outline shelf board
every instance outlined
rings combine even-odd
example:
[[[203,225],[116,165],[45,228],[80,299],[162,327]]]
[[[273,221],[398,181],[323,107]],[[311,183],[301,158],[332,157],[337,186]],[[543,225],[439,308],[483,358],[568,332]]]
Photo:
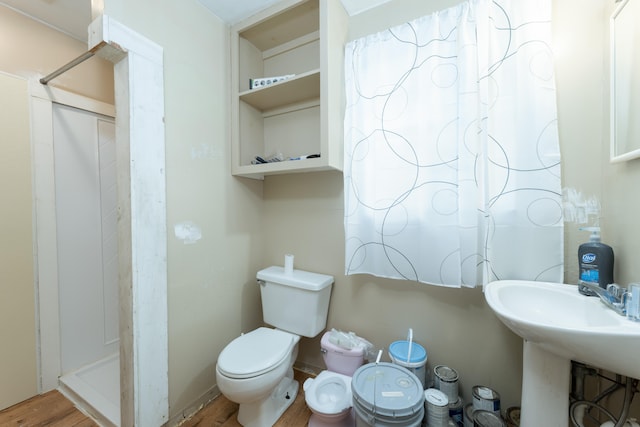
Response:
[[[317,171],[330,170],[336,170],[336,168],[328,165],[325,159],[321,158],[313,158],[311,159],[295,160],[253,165],[243,165],[239,166],[233,171],[233,175],[246,177],[256,179],[261,179],[265,176],[289,173]]]
[[[316,99],[320,97],[320,70],[314,70],[289,79],[262,88],[249,90],[239,94],[239,99],[248,104],[261,111],[266,111],[275,108],[293,104],[312,99]]]
[[[261,51],[265,51],[293,40],[310,32],[319,30],[319,0],[301,2],[294,6],[289,6],[285,3],[277,4],[268,9],[258,13],[235,26],[234,30],[238,32],[240,36],[248,41]]]

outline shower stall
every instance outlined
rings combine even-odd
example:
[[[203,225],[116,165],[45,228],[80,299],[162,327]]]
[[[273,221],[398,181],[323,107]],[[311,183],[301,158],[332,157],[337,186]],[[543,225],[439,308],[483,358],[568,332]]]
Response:
[[[57,257],[60,356],[59,390],[105,425],[120,425],[120,413],[118,295],[118,261],[115,128],[113,118],[55,103],[52,108],[53,122],[53,156]]]
[[[35,224],[36,284],[39,393],[58,388],[87,410],[103,425],[138,425],[142,427],[164,425],[169,421],[168,378],[167,256],[163,67],[162,48],[109,16],[101,15],[90,24],[89,51],[37,81],[30,81],[35,202]],[[115,102],[122,119],[114,126],[115,107],[48,86],[47,82],[96,54],[113,63]],[[64,145],[57,140],[68,136],[72,141],[58,153],[54,146]],[[79,137],[80,131],[85,129],[87,138]],[[114,183],[117,174],[117,196]]]

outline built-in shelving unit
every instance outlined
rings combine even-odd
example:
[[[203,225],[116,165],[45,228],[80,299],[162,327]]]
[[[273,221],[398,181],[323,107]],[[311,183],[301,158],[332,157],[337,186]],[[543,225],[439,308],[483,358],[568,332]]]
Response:
[[[231,30],[231,38],[232,174],[260,179],[266,175],[334,169],[342,170],[344,100],[343,73],[344,44],[347,32],[348,17],[339,0],[284,0],[279,3],[233,26]],[[250,89],[250,79],[276,77],[286,75],[295,75],[289,79],[255,89]],[[299,160],[286,160],[272,163],[252,164],[256,157],[268,158],[278,153],[286,159],[315,154],[321,157]]]

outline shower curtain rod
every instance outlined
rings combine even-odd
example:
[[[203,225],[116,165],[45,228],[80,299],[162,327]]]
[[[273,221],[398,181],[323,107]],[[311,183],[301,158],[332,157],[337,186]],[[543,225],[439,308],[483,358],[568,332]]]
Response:
[[[105,41],[101,42],[90,50],[82,54],[68,63],[59,68],[46,76],[40,79],[39,82],[44,85],[47,85],[49,81],[57,77],[67,71],[83,62],[92,57],[105,45]]]

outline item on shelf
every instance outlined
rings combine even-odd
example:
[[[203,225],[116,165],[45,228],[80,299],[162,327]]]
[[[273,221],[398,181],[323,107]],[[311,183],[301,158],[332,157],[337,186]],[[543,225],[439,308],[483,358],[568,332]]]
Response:
[[[250,89],[255,89],[260,88],[289,79],[295,77],[295,74],[289,74],[287,75],[279,76],[253,79],[249,79],[249,85]]]
[[[318,158],[322,156],[319,154],[311,154],[309,155],[304,155],[296,157],[291,157],[287,160],[300,160],[314,158]]]
[[[265,158],[267,159],[260,156],[256,156],[254,160],[250,162],[255,165],[260,164],[270,163],[283,161],[284,159],[282,153],[277,153],[275,154]]]

